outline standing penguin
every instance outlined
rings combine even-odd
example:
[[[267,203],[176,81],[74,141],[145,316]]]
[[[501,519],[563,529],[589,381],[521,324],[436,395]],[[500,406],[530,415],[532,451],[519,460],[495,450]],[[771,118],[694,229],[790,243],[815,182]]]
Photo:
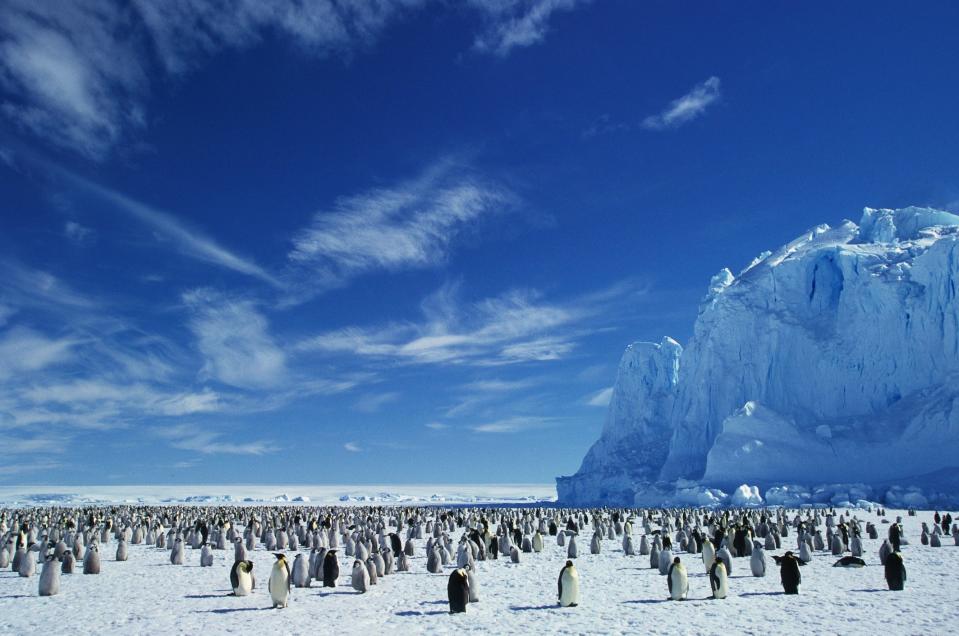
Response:
[[[805,565],[802,561],[794,556],[791,551],[787,551],[782,557],[774,556],[773,558],[780,567],[781,581],[785,594],[798,594],[801,580],[800,566]]]
[[[709,572],[709,579],[714,599],[722,599],[726,598],[728,591],[728,579],[723,561],[717,556]]]
[[[576,533],[572,531],[566,531],[569,536],[569,540],[567,554],[568,558],[571,559],[577,558],[578,554],[578,551],[576,543]]]
[[[667,578],[668,587],[671,600],[681,601],[686,599],[688,592],[688,577],[685,567],[681,562],[679,557],[675,557],[668,571]]]
[[[98,548],[98,544],[92,543],[89,547],[84,558],[83,565],[83,574],[100,574],[100,558]]]
[[[323,560],[322,569],[323,587],[336,587],[336,581],[339,576],[339,567],[336,555],[336,550],[332,549],[326,552]]]
[[[902,591],[907,578],[906,571],[901,553],[897,552],[892,552],[887,557],[884,567],[885,577],[890,591]]]
[[[434,574],[437,574],[442,572],[441,556],[438,547],[435,547],[429,551],[427,562],[427,571]]]
[[[466,606],[470,601],[470,593],[468,581],[468,574],[466,570],[462,568],[458,568],[453,571],[449,577],[447,590],[450,609],[449,610],[450,614],[466,612]]]
[[[308,558],[303,554],[298,554],[294,561],[292,569],[292,585],[298,588],[309,588],[311,583],[310,576]]]
[[[125,539],[121,539],[118,543],[116,554],[116,561],[128,561],[128,545]]]
[[[201,550],[200,561],[200,567],[211,567],[213,564],[214,557],[212,548],[209,543],[203,543]]]
[[[268,590],[270,593],[273,604],[273,608],[281,607],[286,608],[288,605],[291,583],[291,575],[289,563],[283,553],[274,553],[276,560],[273,565],[271,573],[268,582]]]
[[[469,590],[469,602],[474,603],[479,601],[479,590],[478,579],[475,573],[475,567],[469,564],[463,567],[467,571],[467,575]]]
[[[246,596],[250,594],[253,588],[254,583],[253,574],[253,565],[252,561],[246,560],[236,561],[232,567],[230,573],[230,577],[231,587],[235,596]]]
[[[572,561],[567,559],[566,565],[561,569],[558,580],[558,599],[560,607],[576,607],[579,603],[579,578],[578,573]]]
[[[354,590],[360,593],[364,593],[368,591],[370,586],[370,581],[369,572],[365,564],[359,560],[355,560],[352,569],[351,584]]]
[[[75,559],[72,550],[67,549],[63,554],[61,565],[61,574],[73,574],[75,567]]]
[[[22,547],[18,552],[19,558],[18,560],[15,554],[14,563],[14,569],[16,569],[20,577],[28,578],[34,575],[36,571],[37,560],[35,555],[40,549],[38,544],[32,544],[24,551]]]
[[[60,571],[57,566],[57,561],[55,556],[52,552],[51,554],[46,555],[39,580],[39,596],[50,596],[58,594],[60,590]]]
[[[732,557],[730,551],[725,547],[721,547],[716,553],[716,558],[722,560],[724,565],[726,569],[727,576],[730,576],[732,572]]]
[[[185,556],[183,542],[181,538],[177,537],[171,550],[170,560],[172,565],[184,565]]]
[[[888,540],[884,540],[878,552],[879,559],[881,565],[885,565],[889,555],[893,552],[892,548]]]
[[[707,571],[715,559],[715,549],[711,541],[706,540],[703,544],[702,557],[704,566]]]
[[[754,540],[753,550],[750,559],[750,565],[751,571],[754,577],[764,577],[766,573],[766,566],[767,568],[765,553],[764,549],[758,540]]]

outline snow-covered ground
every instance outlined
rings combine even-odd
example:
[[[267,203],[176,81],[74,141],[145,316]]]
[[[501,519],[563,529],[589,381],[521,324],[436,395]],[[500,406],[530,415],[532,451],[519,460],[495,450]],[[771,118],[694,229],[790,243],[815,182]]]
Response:
[[[427,574],[423,540],[417,540],[411,571],[385,577],[367,594],[354,593],[349,584],[350,558],[340,553],[341,575],[337,589],[294,589],[289,608],[272,610],[265,583],[274,557],[260,546],[253,554],[258,589],[249,597],[231,597],[228,573],[234,551],[216,551],[214,567],[199,568],[199,550],[187,550],[186,566],[171,566],[168,551],[142,545],[131,546],[129,562],[114,562],[115,541],[100,549],[103,556],[101,575],[63,575],[61,593],[53,597],[38,597],[38,577],[22,578],[8,569],[0,573],[0,632],[13,634],[120,633],[311,633],[333,629],[335,633],[448,633],[465,630],[492,633],[831,634],[943,634],[959,625],[955,572],[959,566],[959,548],[946,536],[940,549],[920,545],[920,521],[932,522],[932,511],[909,517],[902,511],[888,510],[888,520],[902,514],[908,545],[902,548],[909,578],[904,592],[888,592],[877,554],[888,527],[863,509],[846,512],[877,523],[880,540],[864,539],[866,567],[861,569],[832,568],[836,557],[817,551],[811,563],[802,569],[803,582],[800,596],[784,596],[772,558],[766,578],[751,577],[748,558],[734,558],[729,598],[721,601],[707,600],[710,588],[699,556],[679,553],[691,572],[689,602],[668,602],[666,579],[649,566],[649,556],[625,557],[619,540],[603,540],[601,555],[589,555],[590,529],[579,538],[580,555],[575,561],[581,577],[581,605],[571,608],[556,607],[556,579],[567,553],[549,536],[543,553],[522,554],[518,565],[503,559],[479,562],[480,602],[468,606],[467,614],[447,614],[446,585],[452,564],[441,574]],[[783,539],[783,549],[795,547],[795,532]],[[633,529],[637,547],[641,526]]]

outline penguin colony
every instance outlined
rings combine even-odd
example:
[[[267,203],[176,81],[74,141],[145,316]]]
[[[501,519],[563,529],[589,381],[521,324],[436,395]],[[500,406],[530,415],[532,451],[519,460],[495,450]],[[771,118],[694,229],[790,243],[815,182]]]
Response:
[[[635,557],[665,577],[661,598],[680,602],[693,596],[721,600],[737,593],[730,580],[734,568],[748,570],[753,577],[765,578],[771,569],[765,552],[787,548],[783,555],[771,557],[779,574],[778,584],[770,577],[769,588],[787,595],[801,594],[803,568],[810,560],[837,557],[834,567],[857,568],[879,563],[887,590],[900,591],[908,584],[903,549],[908,543],[899,517],[887,520],[883,508],[841,513],[826,509],[784,510],[633,509],[379,508],[117,506],[94,508],[52,508],[0,509],[0,569],[8,569],[27,579],[38,574],[38,596],[61,594],[61,575],[110,573],[109,546],[115,542],[115,562],[130,560],[132,544],[169,552],[170,567],[191,564],[214,568],[220,562],[232,596],[241,597],[257,593],[252,551],[272,551],[275,560],[264,576],[272,608],[288,608],[296,588],[347,586],[362,595],[396,572],[410,572],[412,556],[425,556],[425,571],[446,577],[449,614],[467,613],[469,604],[481,601],[478,561],[518,564],[543,552],[547,540],[555,541],[567,556],[558,573],[555,606],[574,609],[581,603],[581,580],[575,561],[620,546],[624,557]],[[919,544],[930,549],[959,544],[959,528],[950,515],[936,512],[930,524],[923,521]],[[591,532],[589,555],[579,556],[576,537]],[[862,537],[883,542],[874,555],[864,555]],[[691,589],[692,574],[705,574],[709,589]],[[347,580],[340,579],[340,554],[348,560]],[[585,598],[589,599],[589,582],[584,580]]]

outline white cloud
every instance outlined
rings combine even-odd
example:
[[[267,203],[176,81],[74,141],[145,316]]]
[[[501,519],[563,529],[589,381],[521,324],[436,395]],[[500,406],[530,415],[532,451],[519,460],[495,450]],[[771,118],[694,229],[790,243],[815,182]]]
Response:
[[[159,210],[116,191],[98,184],[73,173],[46,162],[37,161],[40,165],[63,178],[75,186],[98,197],[147,226],[163,239],[171,242],[176,249],[186,256],[262,280],[275,287],[281,287],[280,282],[251,260],[236,255],[199,231],[190,227],[172,214]]]
[[[356,443],[351,441],[346,443],[343,445],[344,449],[350,452],[356,453],[362,451],[362,448]]]
[[[16,374],[37,371],[49,366],[64,362],[71,357],[73,348],[76,342],[70,339],[51,339],[31,329],[20,327],[15,327],[2,334],[0,338],[0,379],[4,379]]]
[[[604,407],[608,407],[613,391],[613,387],[608,387],[598,391],[587,399],[587,404],[591,406]]]
[[[0,84],[8,97],[0,103],[0,111],[15,124],[48,142],[102,161],[115,146],[146,125],[151,83],[182,75],[198,67],[220,51],[253,47],[270,35],[294,45],[301,54],[320,58],[339,53],[348,58],[355,50],[370,49],[385,29],[413,10],[435,2],[424,0],[212,0],[162,1],[73,0],[69,2],[36,2],[32,0],[6,0],[0,13]],[[466,6],[480,15],[485,26],[474,42],[474,49],[505,57],[515,47],[526,47],[543,41],[552,14],[573,9],[580,0],[473,0]]]
[[[207,454],[261,455],[275,452],[279,450],[276,446],[264,441],[243,442],[223,441],[224,434],[218,432],[203,430],[193,425],[180,424],[157,430],[156,434],[170,441],[171,446],[178,449]]]
[[[444,430],[449,428],[449,425],[441,422],[434,421],[425,424],[424,426],[432,430]]]
[[[705,113],[706,108],[720,98],[720,78],[713,76],[692,88],[688,93],[670,103],[670,105],[659,114],[650,116],[643,120],[642,127],[652,130],[659,130],[677,127],[689,122]]]
[[[57,145],[75,150],[91,158],[100,159],[121,137],[125,129],[140,127],[144,121],[139,101],[146,88],[146,77],[141,66],[129,15],[122,4],[103,0],[77,0],[66,3],[38,3],[31,0],[7,0],[0,15],[0,81],[7,90],[8,97],[0,106],[4,114],[16,124]]]
[[[526,362],[558,360],[568,356],[575,348],[575,339],[590,331],[578,325],[588,319],[608,313],[615,304],[627,298],[632,299],[641,292],[631,285],[619,285],[565,302],[546,302],[540,293],[530,290],[513,290],[500,296],[471,303],[461,302],[457,285],[447,285],[422,301],[423,320],[418,323],[391,324],[374,328],[352,327],[326,332],[300,342],[296,347],[299,351],[338,355],[346,354],[374,359],[389,359],[408,364],[467,364],[479,366],[496,366]]]
[[[398,392],[387,392],[378,394],[369,394],[361,396],[354,405],[354,410],[365,413],[372,413],[380,411],[382,407],[399,399],[400,395]]]
[[[335,287],[354,277],[373,271],[395,271],[436,266],[446,260],[454,240],[491,215],[502,212],[515,202],[515,197],[503,187],[480,180],[449,160],[443,160],[432,166],[416,179],[393,186],[339,199],[331,209],[318,212],[309,227],[295,234],[289,258],[294,265],[310,268],[311,285],[321,289]]]
[[[71,241],[81,245],[87,243],[93,239],[94,231],[74,221],[69,221],[65,223],[64,230],[64,236]]]
[[[578,4],[584,4],[583,0],[470,0],[469,4],[482,12],[487,22],[486,29],[475,37],[474,50],[505,57],[515,48],[522,48],[543,42],[548,31],[550,18],[556,12],[573,10]]]
[[[551,418],[535,416],[517,416],[477,425],[470,427],[474,432],[481,433],[495,434],[516,433],[545,428],[555,425],[556,421],[555,418]]]
[[[270,335],[266,319],[251,301],[233,299],[207,289],[198,289],[184,294],[184,301],[194,314],[190,326],[197,339],[199,348],[207,360],[203,370],[206,374],[230,385],[246,388],[259,388],[276,386],[287,377],[286,356]]]

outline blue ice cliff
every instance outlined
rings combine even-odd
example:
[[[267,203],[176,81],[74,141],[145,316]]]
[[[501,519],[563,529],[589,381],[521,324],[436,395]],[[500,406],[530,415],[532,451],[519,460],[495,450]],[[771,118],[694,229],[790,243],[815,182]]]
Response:
[[[649,505],[674,504],[838,504],[863,500],[915,506],[959,503],[959,216],[934,209],[912,207],[896,210],[866,208],[858,225],[848,220],[835,227],[820,225],[777,250],[762,254],[737,275],[725,268],[712,279],[696,320],[693,336],[685,347],[668,337],[657,343],[638,342],[628,346],[620,364],[603,431],[574,475],[556,479],[559,501],[578,504]]]

